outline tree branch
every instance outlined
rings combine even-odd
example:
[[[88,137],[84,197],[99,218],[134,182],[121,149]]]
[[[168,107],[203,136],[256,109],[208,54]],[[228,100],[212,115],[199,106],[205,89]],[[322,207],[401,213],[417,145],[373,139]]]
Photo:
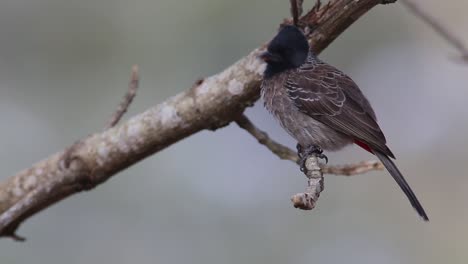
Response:
[[[299,19],[302,14],[303,10],[303,0],[290,0],[291,11],[291,15],[293,20],[293,25],[298,26]]]
[[[128,110],[129,107],[133,100],[136,95],[139,83],[139,74],[138,72],[139,70],[137,65],[134,65],[132,68],[131,76],[127,92],[124,97],[123,100],[114,114],[111,119],[106,128],[107,129],[114,127],[120,121],[123,116]]]
[[[351,176],[363,174],[371,171],[380,170],[384,170],[384,167],[382,163],[378,161],[372,160],[368,161],[364,161],[357,163],[353,164],[341,165],[336,165],[332,166],[326,165],[322,165],[321,167],[324,174],[328,174],[346,176]]]
[[[460,39],[434,17],[425,11],[417,4],[412,0],[400,0],[401,3],[412,13],[423,21],[433,29],[437,33],[460,52],[462,60],[468,63],[468,49],[465,45],[461,39]]]
[[[136,116],[121,125],[90,136],[73,145],[64,161],[64,151],[55,154],[0,183],[0,236],[17,237],[14,232],[24,220],[58,201],[83,190],[88,190],[105,181],[120,171],[184,138],[205,129],[215,129],[225,126],[238,117],[246,107],[252,105],[259,97],[261,76],[264,66],[257,58],[258,54],[265,49],[261,46],[220,73],[198,82],[191,88]],[[314,51],[318,53],[327,46],[341,33],[362,15],[380,2],[379,0],[333,0],[326,10],[311,11],[301,18],[301,22],[306,25],[315,25],[315,29],[308,37]]]
[[[314,209],[317,201],[321,193],[324,189],[324,182],[323,173],[320,166],[317,155],[313,154],[306,159],[305,165],[305,169],[304,173],[308,179],[308,184],[305,192],[296,194],[291,197],[292,202],[294,207],[304,210],[310,210]]]
[[[296,152],[285,146],[270,139],[267,133],[257,128],[248,118],[248,117],[243,114],[235,120],[239,127],[243,128],[245,130],[258,140],[258,142],[266,147],[273,153],[281,159],[285,160],[289,160],[297,164],[299,160]]]
[[[256,138],[258,142],[268,148],[273,153],[281,159],[285,160],[289,160],[297,164],[299,160],[297,153],[291,149],[271,139],[267,133],[257,128],[248,118],[244,113],[234,120],[239,126],[245,130],[255,138]],[[330,165],[320,164],[323,173],[328,174],[348,176],[363,174],[371,171],[384,169],[383,165],[378,161],[363,161],[355,164],[343,165]]]

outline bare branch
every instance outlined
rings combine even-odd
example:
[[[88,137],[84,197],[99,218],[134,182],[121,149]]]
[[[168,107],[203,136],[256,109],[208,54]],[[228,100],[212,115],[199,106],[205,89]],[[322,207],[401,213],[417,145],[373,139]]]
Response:
[[[293,24],[296,26],[298,26],[299,19],[302,14],[303,10],[303,0],[290,0],[291,8],[291,15],[293,19]]]
[[[416,4],[414,0],[400,0],[401,3],[406,6],[408,10],[421,19],[450,44],[457,49],[460,53],[463,60],[468,62],[468,49],[460,38],[459,38],[434,17],[425,11],[418,5]]]
[[[238,125],[258,140],[258,142],[266,147],[281,159],[285,160],[289,160],[297,164],[298,164],[299,160],[297,153],[291,149],[271,139],[266,132],[263,131],[256,127],[248,118],[245,114],[243,114],[235,120]],[[355,164],[341,165],[329,165],[321,164],[320,166],[324,174],[329,174],[346,176],[350,176],[362,174],[372,171],[379,170],[383,170],[384,168],[381,162],[377,161],[363,161]]]
[[[127,91],[123,99],[118,108],[112,117],[106,128],[107,129],[114,127],[121,119],[126,112],[127,112],[129,107],[133,100],[136,95],[139,83],[139,69],[137,65],[134,65],[132,68],[131,76]]]
[[[316,2],[312,9],[313,10],[315,11],[313,12],[318,12],[320,10],[321,6],[322,5],[321,0],[316,0]]]
[[[69,166],[65,166],[64,151],[55,154],[0,183],[0,236],[13,237],[18,226],[34,214],[71,195],[91,188],[105,181],[114,175],[141,160],[193,134],[205,129],[216,129],[226,125],[239,117],[246,107],[252,105],[259,97],[261,74],[265,65],[256,58],[265,49],[263,45],[218,74],[204,79],[191,88],[136,116],[122,124],[78,141],[72,148],[68,158]],[[310,12],[300,19],[306,25],[316,25],[315,29],[308,37],[315,52],[319,53],[358,18],[380,2],[379,0],[333,0],[326,11]]]
[[[45,184],[35,189],[17,202],[16,204],[11,207],[0,216],[0,226],[11,226],[17,218],[19,218],[30,208],[34,206],[33,203],[40,200],[35,198],[38,197],[43,196],[48,194],[50,186],[50,184]],[[16,229],[15,225],[13,224],[13,228],[4,231],[5,236],[10,237],[16,241],[22,242],[26,240],[24,237],[19,236],[15,233]]]
[[[341,165],[335,165],[331,166],[322,164],[321,167],[324,174],[340,175],[345,176],[350,176],[363,174],[372,171],[379,170],[383,170],[384,168],[383,164],[381,162],[372,160],[370,161],[363,161],[355,164]]]
[[[267,133],[259,129],[243,114],[234,121],[242,128],[249,132],[253,137],[257,139],[259,143],[267,147],[267,148],[281,159],[285,160],[289,160],[297,163],[299,160],[296,152],[285,146],[270,139]]]
[[[305,171],[304,173],[308,179],[306,190],[305,192],[293,195],[291,199],[294,207],[304,210],[310,210],[314,209],[321,192],[324,190],[324,179],[323,174],[329,174],[350,176],[364,173],[375,170],[383,170],[384,168],[380,162],[376,161],[364,161],[353,165],[331,166],[320,164],[316,155],[312,155],[307,158],[305,165]]]
[[[321,193],[324,189],[324,182],[323,173],[320,167],[317,155],[310,155],[306,160],[305,165],[305,169],[304,173],[308,179],[308,184],[305,192],[296,194],[292,196],[291,200],[294,207],[304,210],[312,210],[315,206]]]

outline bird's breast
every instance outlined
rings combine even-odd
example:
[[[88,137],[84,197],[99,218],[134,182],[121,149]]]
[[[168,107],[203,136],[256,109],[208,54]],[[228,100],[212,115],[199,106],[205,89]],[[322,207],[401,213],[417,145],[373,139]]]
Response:
[[[287,75],[280,75],[269,78],[264,80],[261,89],[262,97],[266,108],[279,122],[286,132],[298,141],[298,143],[305,147],[312,145],[317,145],[327,150],[337,150],[351,143],[352,139],[345,135],[332,129],[326,125],[299,111],[289,96],[284,85]]]

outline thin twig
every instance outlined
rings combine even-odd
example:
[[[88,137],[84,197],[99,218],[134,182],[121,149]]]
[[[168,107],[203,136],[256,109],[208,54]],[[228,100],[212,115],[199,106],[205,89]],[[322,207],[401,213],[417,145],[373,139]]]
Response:
[[[131,76],[127,91],[122,101],[112,117],[106,128],[107,129],[114,127],[121,119],[126,112],[127,112],[129,107],[133,100],[136,95],[139,83],[139,69],[137,65],[134,65],[132,68]]]
[[[248,118],[244,113],[234,121],[242,128],[251,134],[255,138],[257,139],[259,143],[267,147],[267,148],[281,159],[285,160],[289,160],[297,163],[299,160],[296,152],[285,146],[270,139],[267,133],[257,128]]]
[[[346,176],[350,176],[363,174],[372,171],[381,170],[385,169],[382,163],[374,160],[364,161],[357,163],[353,164],[339,165],[335,165],[331,166],[322,164],[321,167],[324,174],[328,174]]]
[[[321,0],[317,0],[315,4],[312,9],[314,13],[315,12],[318,12],[320,10],[322,2],[321,4]]]
[[[401,0],[400,2],[407,7],[407,9],[422,20],[427,24],[437,33],[443,38],[460,52],[462,60],[468,62],[468,49],[460,38],[457,37],[454,33],[449,30],[440,22],[434,17],[429,14],[425,11],[418,5],[412,0]]]
[[[290,0],[291,6],[291,15],[293,19],[293,24],[296,26],[298,26],[299,19],[302,14],[303,10],[302,6],[303,4],[303,0]]]
[[[271,139],[266,132],[262,131],[253,124],[244,113],[235,120],[238,125],[258,140],[258,142],[266,147],[281,159],[285,160],[289,160],[297,164],[298,164],[299,160],[297,153],[291,149]],[[327,165],[321,164],[320,166],[324,174],[329,174],[346,176],[350,176],[362,174],[372,171],[385,169],[379,161],[370,161],[363,161],[355,164],[339,165]]]

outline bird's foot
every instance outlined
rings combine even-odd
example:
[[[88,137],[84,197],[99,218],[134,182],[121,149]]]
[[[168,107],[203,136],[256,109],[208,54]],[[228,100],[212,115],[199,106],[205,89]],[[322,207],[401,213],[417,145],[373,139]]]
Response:
[[[299,162],[301,171],[304,172],[306,169],[305,164],[308,157],[312,155],[316,155],[319,159],[324,159],[327,164],[328,162],[328,158],[323,152],[322,148],[313,145],[308,147],[304,149],[301,145],[298,144],[297,147],[298,155],[300,160]]]

